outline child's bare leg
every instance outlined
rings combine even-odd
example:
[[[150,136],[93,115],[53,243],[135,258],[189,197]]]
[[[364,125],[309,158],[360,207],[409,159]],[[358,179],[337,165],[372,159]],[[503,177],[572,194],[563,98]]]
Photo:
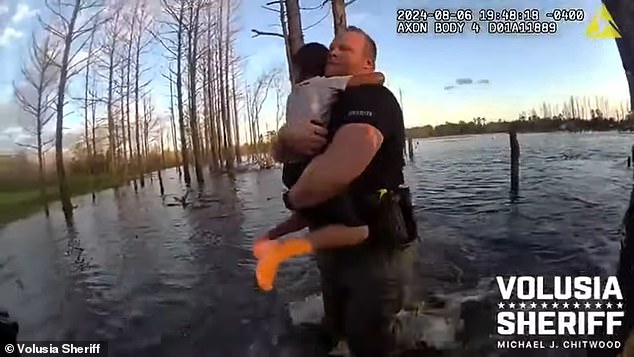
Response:
[[[368,235],[368,226],[351,227],[340,225],[331,225],[319,229],[309,233],[303,237],[284,239],[283,241],[273,240],[266,242],[266,247],[262,249],[259,262],[256,268],[256,275],[259,286],[264,290],[271,290],[280,264],[287,259],[300,255],[308,254],[318,250],[330,249],[356,245],[364,241]]]
[[[305,228],[308,224],[307,220],[297,212],[293,212],[291,216],[270,230],[264,235],[257,238],[256,239],[253,244],[253,253],[256,258],[261,258],[267,248],[268,242],[282,236]]]
[[[330,225],[311,232],[304,236],[311,244],[314,250],[322,250],[356,245],[362,243],[368,236],[368,227],[366,226],[351,227],[342,225]]]

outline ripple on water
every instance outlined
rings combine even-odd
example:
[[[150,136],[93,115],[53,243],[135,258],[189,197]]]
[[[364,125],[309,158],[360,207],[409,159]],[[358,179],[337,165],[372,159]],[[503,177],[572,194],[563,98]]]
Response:
[[[0,294],[3,305],[20,321],[21,339],[78,338],[109,339],[118,356],[151,354],[232,356],[303,355],[300,349],[284,349],[281,343],[288,317],[285,302],[302,299],[320,289],[315,261],[307,256],[281,265],[275,292],[267,294],[257,291],[254,280],[255,261],[251,254],[252,239],[289,215],[279,197],[282,190],[280,170],[239,173],[234,180],[224,175],[207,176],[203,188],[192,187],[187,207],[167,205],[186,192],[175,169],[164,172],[165,201],[161,199],[156,178],[136,193],[132,185],[98,193],[94,206],[89,195],[72,199],[80,207],[76,209],[74,230],[67,230],[56,203],[50,222],[40,214],[4,227],[0,233]],[[488,299],[496,287],[482,283],[499,274],[604,274],[614,271],[621,219],[629,196],[631,173],[624,165],[630,150],[630,137],[611,133],[589,134],[521,134],[520,197],[512,204],[509,197],[508,135],[503,134],[421,140],[415,142],[415,160],[405,168],[407,182],[412,189],[422,242],[417,248],[414,297],[448,294],[460,299],[474,294]],[[486,349],[488,334],[472,336]],[[486,355],[480,349],[472,355]],[[485,325],[474,330],[487,331]]]

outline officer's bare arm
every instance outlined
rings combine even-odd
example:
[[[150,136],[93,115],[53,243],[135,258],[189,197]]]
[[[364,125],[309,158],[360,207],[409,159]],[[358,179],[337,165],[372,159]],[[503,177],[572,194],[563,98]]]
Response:
[[[378,151],[383,141],[383,136],[377,128],[369,124],[363,123],[351,123],[343,126],[338,130],[329,146],[324,153],[314,158],[307,167],[297,182],[289,192],[289,199],[296,208],[310,207],[326,201],[344,191],[349,184],[363,173]]]

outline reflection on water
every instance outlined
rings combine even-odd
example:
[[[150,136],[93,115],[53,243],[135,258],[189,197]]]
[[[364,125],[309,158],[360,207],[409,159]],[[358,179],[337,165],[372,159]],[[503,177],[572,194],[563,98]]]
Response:
[[[234,179],[224,176],[209,176],[203,188],[194,188],[187,198],[193,203],[184,209],[175,199],[186,192],[174,168],[164,174],[166,197],[160,197],[157,179],[136,195],[130,186],[100,192],[94,205],[89,196],[75,198],[74,226],[68,229],[58,208],[47,221],[41,214],[6,226],[0,232],[0,303],[20,322],[22,340],[66,339],[109,339],[111,355],[137,355],[141,354],[231,356],[294,355],[281,339],[289,319],[285,304],[318,291],[317,271],[311,258],[301,258],[282,267],[276,293],[266,294],[257,291],[253,279],[254,262],[249,249],[253,237],[287,215],[279,196],[282,188],[279,170],[239,173]],[[415,161],[406,168],[407,179],[415,196],[416,214],[424,241],[418,248],[413,290],[416,297],[445,293],[454,296],[491,293],[491,284],[481,293],[483,282],[498,274],[607,274],[614,271],[618,246],[620,221],[626,207],[632,176],[625,164],[633,137],[621,134],[561,134],[520,134],[520,195],[516,204],[509,201],[509,140],[505,134],[423,140],[416,143]],[[490,316],[473,316],[476,321],[494,317]],[[484,340],[490,331],[480,329]]]

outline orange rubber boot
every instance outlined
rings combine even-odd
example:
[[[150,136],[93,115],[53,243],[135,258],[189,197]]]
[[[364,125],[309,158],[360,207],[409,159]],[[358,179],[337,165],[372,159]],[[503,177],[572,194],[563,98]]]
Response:
[[[264,235],[265,236],[258,237],[255,241],[254,239],[253,248],[253,255],[258,259],[262,258],[269,245],[268,243],[272,242],[274,240],[270,240],[268,236]]]
[[[268,291],[272,290],[274,281],[276,277],[279,265],[284,261],[290,258],[301,255],[308,254],[313,252],[313,248],[310,242],[304,238],[291,238],[281,242],[276,240],[272,240],[267,242],[263,242],[261,247],[257,250],[262,254],[256,268],[256,276],[259,287],[264,291]]]

